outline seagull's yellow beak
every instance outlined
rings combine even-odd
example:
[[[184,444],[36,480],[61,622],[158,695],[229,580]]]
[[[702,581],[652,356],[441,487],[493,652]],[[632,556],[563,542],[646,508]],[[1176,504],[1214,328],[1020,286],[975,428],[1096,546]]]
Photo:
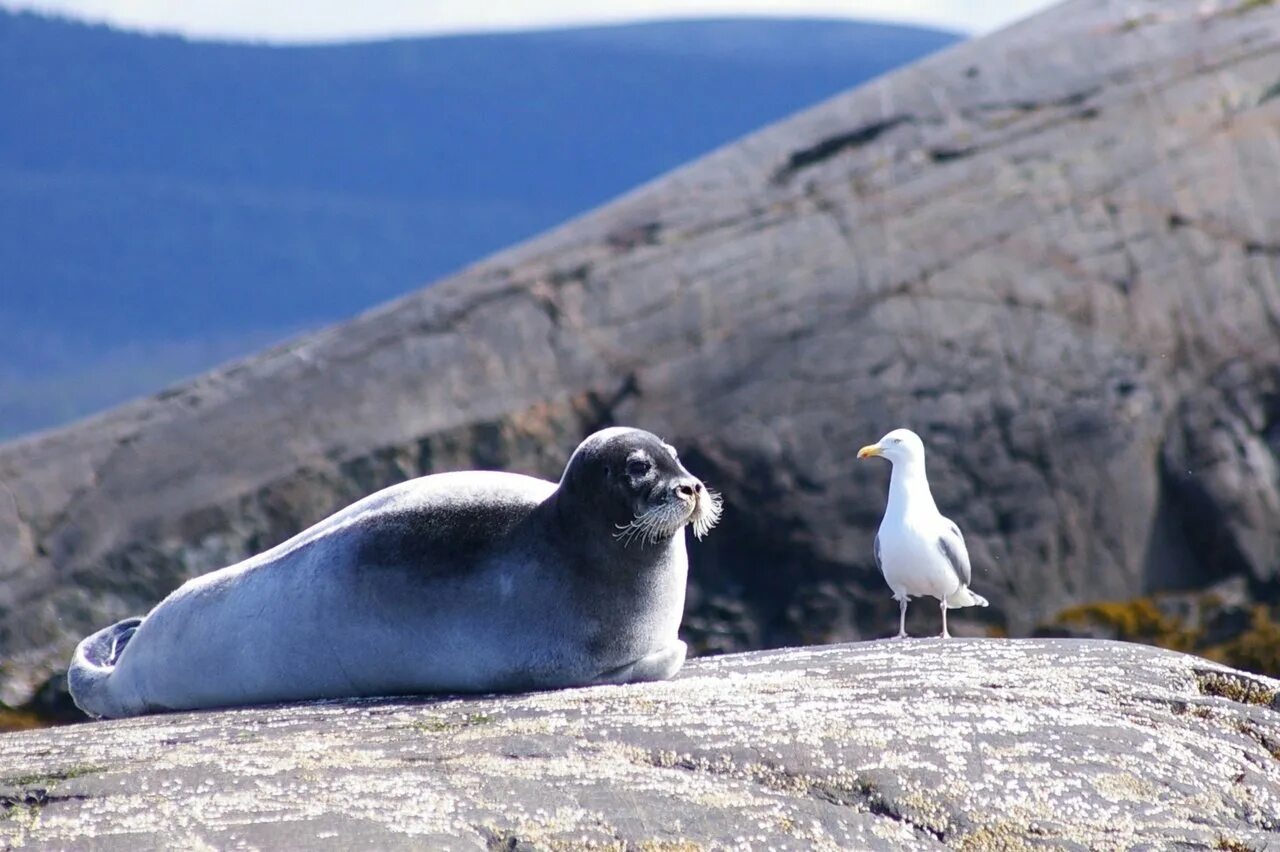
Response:
[[[861,448],[857,454],[857,458],[861,459],[878,456],[882,456],[882,449],[877,445],[869,445]]]

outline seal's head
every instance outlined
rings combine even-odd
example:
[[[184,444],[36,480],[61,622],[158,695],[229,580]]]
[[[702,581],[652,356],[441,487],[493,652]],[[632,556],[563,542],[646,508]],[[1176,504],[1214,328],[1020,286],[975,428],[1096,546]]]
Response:
[[[570,459],[561,481],[561,489],[588,499],[594,511],[603,513],[616,529],[615,538],[625,546],[633,544],[649,545],[667,542],[686,525],[692,525],[695,535],[701,539],[717,523],[721,514],[721,498],[687,471],[678,459],[675,449],[651,433],[638,429],[615,427],[596,432],[581,443]]]

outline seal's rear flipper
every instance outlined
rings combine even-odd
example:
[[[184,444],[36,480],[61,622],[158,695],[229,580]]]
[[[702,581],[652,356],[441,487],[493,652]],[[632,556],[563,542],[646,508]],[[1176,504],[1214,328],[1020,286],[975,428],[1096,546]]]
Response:
[[[135,634],[138,627],[142,622],[142,618],[137,617],[123,620],[109,628],[111,636],[111,643],[110,652],[106,664],[114,666],[118,661],[125,647]]]
[[[90,635],[77,646],[68,673],[68,685],[73,699],[78,707],[88,714],[97,717],[112,717],[130,715],[140,711],[128,708],[111,691],[110,677],[123,652],[144,619],[135,617],[123,620]]]
[[[670,645],[628,664],[600,675],[592,681],[592,685],[632,683],[665,680],[673,676],[682,666],[686,656],[687,646],[683,641],[678,640]]]

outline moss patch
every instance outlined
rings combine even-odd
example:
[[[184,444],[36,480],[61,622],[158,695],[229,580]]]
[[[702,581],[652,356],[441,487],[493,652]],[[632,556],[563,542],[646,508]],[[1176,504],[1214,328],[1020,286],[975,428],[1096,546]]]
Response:
[[[1126,601],[1104,601],[1075,606],[1062,611],[1051,623],[1054,627],[1064,627],[1103,638],[1113,638],[1153,645],[1183,652],[1194,653],[1231,667],[1280,677],[1280,622],[1271,608],[1264,604],[1255,604],[1250,608],[1248,627],[1231,638],[1211,644],[1207,643],[1204,627],[1224,605],[1215,594],[1207,593],[1189,600],[1179,595],[1180,607],[1161,607],[1162,598],[1144,597]]]
[[[488,724],[494,721],[494,717],[484,713],[472,713],[459,718],[449,718],[435,717],[414,722],[410,724],[410,728],[427,733],[437,733],[461,730],[461,729]]]
[[[1187,628],[1181,621],[1162,612],[1154,598],[1145,597],[1123,602],[1108,601],[1091,603],[1069,608],[1061,612],[1056,620],[1060,625],[1098,627],[1113,632],[1118,639],[1141,642],[1180,651],[1195,650],[1200,631]]]
[[[1244,14],[1274,5],[1275,0],[1245,0],[1231,10],[1235,14]]]
[[[78,764],[64,769],[41,773],[32,773],[14,776],[0,777],[0,787],[16,788],[39,787],[51,786],[59,782],[82,776],[94,774],[102,771],[107,768],[99,765],[85,764]]]
[[[0,821],[13,820],[31,825],[45,806],[61,801],[84,800],[89,797],[82,795],[53,795],[43,788],[35,788],[10,795],[0,795]]]
[[[1280,627],[1267,606],[1259,604],[1252,608],[1250,627],[1235,638],[1216,646],[1202,649],[1204,656],[1234,667],[1280,677]]]
[[[1159,22],[1159,16],[1148,12],[1148,14],[1126,18],[1119,28],[1123,32],[1129,32],[1137,29],[1145,25]]]
[[[48,727],[49,723],[36,714],[20,710],[0,709],[0,733]]]
[[[1277,690],[1253,679],[1232,673],[1213,671],[1197,671],[1196,675],[1198,687],[1202,694],[1225,698],[1239,703],[1268,706],[1276,699]]]

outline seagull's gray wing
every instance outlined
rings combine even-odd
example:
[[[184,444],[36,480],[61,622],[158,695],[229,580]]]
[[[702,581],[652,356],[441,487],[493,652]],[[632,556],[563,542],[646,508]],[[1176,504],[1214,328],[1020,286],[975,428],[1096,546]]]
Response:
[[[880,535],[878,532],[874,541],[874,554],[877,567],[883,575],[883,569],[881,557]]]
[[[938,540],[938,548],[947,559],[963,586],[968,586],[971,581],[971,567],[968,552],[962,535],[957,525],[949,520],[944,518],[947,527]]]

